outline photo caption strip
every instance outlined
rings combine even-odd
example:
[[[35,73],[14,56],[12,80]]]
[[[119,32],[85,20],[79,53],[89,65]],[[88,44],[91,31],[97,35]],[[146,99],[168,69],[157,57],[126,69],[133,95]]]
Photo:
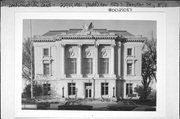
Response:
[[[112,8],[114,7],[110,8],[107,10],[110,12],[132,12],[133,10],[133,8]]]
[[[76,7],[176,7],[180,6],[180,1],[176,0],[177,1],[167,1],[157,0],[153,1],[149,0],[135,0],[137,1],[129,0],[128,1],[122,0],[118,1],[112,0],[114,1],[109,0],[103,1],[104,0],[89,1],[79,0],[75,1],[69,0],[71,1],[57,0],[16,0],[18,1],[12,0],[2,0],[1,2],[1,6],[16,7],[59,7],[63,8]]]

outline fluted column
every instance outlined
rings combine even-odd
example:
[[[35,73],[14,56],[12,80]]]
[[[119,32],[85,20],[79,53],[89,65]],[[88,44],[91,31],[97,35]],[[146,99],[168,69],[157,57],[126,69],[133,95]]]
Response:
[[[78,55],[79,53],[77,60],[78,60],[77,63],[77,75],[78,77],[82,77],[82,44],[79,44],[78,47]]]
[[[118,65],[118,76],[121,80],[122,76],[121,78],[122,73],[120,72],[122,72],[121,68],[122,70],[121,65],[122,67],[121,62],[121,42],[119,42],[117,48],[118,46],[118,55],[117,53],[118,57],[118,61],[117,59]]]

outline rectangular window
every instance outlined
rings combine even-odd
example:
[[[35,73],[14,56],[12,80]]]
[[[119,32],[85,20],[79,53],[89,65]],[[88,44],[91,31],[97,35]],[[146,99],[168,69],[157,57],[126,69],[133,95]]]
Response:
[[[75,83],[68,83],[68,95],[75,95],[76,92]]]
[[[50,95],[50,92],[51,88],[50,84],[43,84],[43,95],[46,95],[44,96],[49,95]]]
[[[132,75],[132,63],[127,63],[127,75]]]
[[[48,48],[44,48],[43,51],[43,56],[49,56],[49,49]]]
[[[101,95],[108,95],[108,83],[101,83]]]
[[[109,58],[100,58],[100,74],[108,74],[109,72]]]
[[[43,74],[45,75],[49,75],[49,63],[44,63],[43,66]]]
[[[127,50],[127,54],[128,56],[132,56],[132,48],[128,48]]]
[[[93,72],[93,59],[91,58],[84,58],[84,74],[92,74]]]
[[[77,65],[75,64],[77,63],[76,58],[68,58],[68,73],[71,74],[76,74]]]
[[[132,88],[133,90],[132,83],[127,83],[126,86],[126,95],[130,95],[133,94],[133,91]]]

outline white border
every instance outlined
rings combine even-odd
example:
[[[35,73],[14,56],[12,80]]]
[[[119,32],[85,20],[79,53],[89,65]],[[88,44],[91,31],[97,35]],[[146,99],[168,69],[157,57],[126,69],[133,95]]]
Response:
[[[133,10],[137,12],[127,13],[112,13],[106,12],[108,8],[102,8],[94,9],[89,13],[90,9],[84,8],[78,9],[76,12],[76,9],[69,9],[65,12],[61,9],[48,8],[48,10],[39,8],[39,10],[36,9],[32,11],[25,11],[28,9],[22,9],[18,8],[20,9],[15,9],[15,64],[15,77],[14,81],[15,87],[14,103],[15,105],[15,117],[87,117],[85,118],[92,117],[96,117],[94,118],[101,117],[103,118],[112,117],[116,118],[121,117],[126,117],[161,118],[166,118],[166,110],[168,106],[166,102],[168,97],[166,92],[168,87],[166,83],[168,79],[167,80],[167,71],[166,66],[169,66],[166,61],[167,55],[166,41],[167,33],[166,24],[167,16],[166,18],[167,10],[163,9],[150,9],[142,8],[144,9],[137,8]],[[21,110],[21,79],[21,70],[22,62],[21,64],[22,54],[22,38],[23,34],[22,30],[23,26],[22,21],[24,19],[80,19],[78,18],[85,19],[92,19],[97,20],[95,19],[119,20],[153,20],[157,21],[157,61],[158,67],[157,72],[157,77],[158,81],[157,86],[157,112],[136,112],[104,111],[62,111],[56,110],[58,111],[47,110],[43,111],[39,110]],[[170,79],[176,84],[178,84],[178,80],[177,82],[176,79]],[[173,23],[174,28],[178,28],[175,26],[178,23],[175,19],[175,25]],[[170,87],[177,90],[177,85],[173,85],[176,87]],[[175,12],[178,13],[178,11],[176,8]],[[100,10],[99,14],[96,10]],[[176,39],[178,37],[170,37]],[[175,31],[175,36],[178,33]],[[173,114],[177,117],[176,113]],[[172,11],[167,14],[172,13],[173,9]],[[173,74],[172,72],[168,72],[169,73]],[[173,44],[176,46],[178,44]],[[4,47],[2,44],[2,49]],[[178,71],[176,68],[175,73],[176,71]],[[87,13],[83,12],[87,11]],[[5,33],[5,31],[2,32]],[[177,109],[177,107],[174,108]],[[169,15],[172,16],[174,15]]]

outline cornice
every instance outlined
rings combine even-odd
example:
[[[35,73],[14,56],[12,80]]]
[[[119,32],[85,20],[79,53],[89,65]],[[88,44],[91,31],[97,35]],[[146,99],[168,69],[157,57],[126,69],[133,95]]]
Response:
[[[143,42],[147,39],[143,37],[135,37],[137,36],[131,37],[126,37],[122,38],[115,35],[105,35],[91,36],[93,35],[89,36],[87,35],[76,36],[72,35],[74,36],[70,35],[62,35],[64,36],[59,36],[55,38],[56,37],[41,37],[35,38],[34,37],[33,42],[53,42],[65,40],[114,40],[122,42]]]

